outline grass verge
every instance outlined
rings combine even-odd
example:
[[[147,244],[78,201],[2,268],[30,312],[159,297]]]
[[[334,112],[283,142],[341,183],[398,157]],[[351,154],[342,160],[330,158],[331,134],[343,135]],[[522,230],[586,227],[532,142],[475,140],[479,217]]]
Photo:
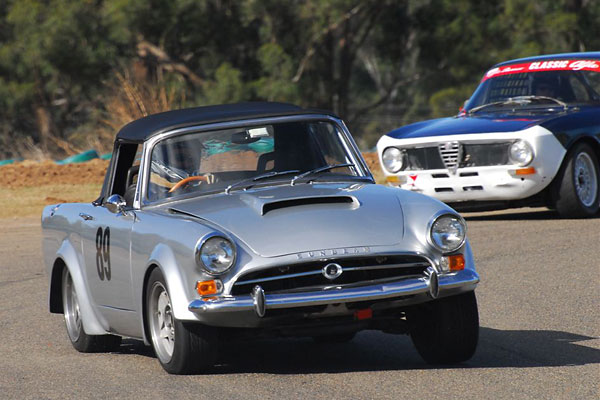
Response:
[[[0,187],[0,218],[4,218],[34,216],[40,216],[44,206],[52,204],[70,202],[90,202],[96,199],[100,192],[102,184],[64,184],[46,185],[34,187],[20,187],[14,188]]]

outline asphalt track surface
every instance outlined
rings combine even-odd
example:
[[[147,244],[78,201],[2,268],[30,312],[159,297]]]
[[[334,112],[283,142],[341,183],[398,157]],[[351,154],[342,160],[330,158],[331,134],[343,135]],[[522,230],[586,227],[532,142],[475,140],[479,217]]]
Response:
[[[41,259],[39,218],[0,220],[0,398],[17,399],[147,398],[180,399],[363,399],[488,399],[599,399],[600,392],[600,219],[578,220],[560,219],[550,211],[525,209],[490,213],[466,214],[471,242],[482,281],[477,290],[481,324],[479,349],[470,361],[457,366],[440,368],[426,365],[417,354],[409,338],[370,331],[362,332],[350,343],[335,345],[314,344],[310,339],[287,339],[232,343],[223,353],[219,365],[211,375],[170,376],[162,370],[150,349],[137,341],[126,339],[119,352],[107,354],[80,354],[73,349],[67,337],[62,316],[47,313],[47,281]]]

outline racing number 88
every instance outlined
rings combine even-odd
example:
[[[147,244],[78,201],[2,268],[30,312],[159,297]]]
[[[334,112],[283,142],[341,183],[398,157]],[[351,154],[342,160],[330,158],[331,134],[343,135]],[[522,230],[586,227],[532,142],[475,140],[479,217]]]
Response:
[[[111,277],[110,249],[110,230],[108,227],[104,230],[100,227],[99,227],[96,234],[96,264],[98,275],[101,280],[105,280],[110,281]]]

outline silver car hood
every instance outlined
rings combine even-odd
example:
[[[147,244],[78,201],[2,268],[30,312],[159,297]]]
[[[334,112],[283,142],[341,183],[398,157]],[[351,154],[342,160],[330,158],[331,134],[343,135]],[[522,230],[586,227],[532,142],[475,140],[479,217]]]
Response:
[[[169,208],[192,215],[216,225],[246,244],[255,253],[264,257],[270,257],[312,251],[382,245],[393,245],[402,241],[404,229],[402,209],[396,193],[383,186],[372,184],[301,184],[294,186],[268,187],[191,199],[171,204]]]

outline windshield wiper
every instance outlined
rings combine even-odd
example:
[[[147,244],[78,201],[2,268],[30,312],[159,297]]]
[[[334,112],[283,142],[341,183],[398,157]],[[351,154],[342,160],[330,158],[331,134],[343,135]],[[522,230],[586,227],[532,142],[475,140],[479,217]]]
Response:
[[[486,108],[502,105],[523,105],[532,103],[533,101],[542,100],[551,101],[556,103],[563,107],[564,111],[568,109],[568,105],[564,102],[552,97],[531,95],[529,96],[522,96],[512,97],[502,101],[494,102],[478,106],[471,109],[466,113],[470,115]]]
[[[343,163],[341,164],[336,164],[328,165],[311,170],[298,175],[293,178],[290,183],[291,183],[292,187],[298,179],[301,179],[307,176],[315,174],[333,169],[337,168],[346,167],[357,167],[352,163]]]
[[[236,187],[241,186],[248,184],[250,184],[244,187],[244,189],[247,189],[253,186],[255,182],[261,180],[277,176],[290,174],[299,172],[301,170],[295,170],[277,171],[273,171],[266,173],[250,178],[244,179],[240,181],[230,184],[225,190],[225,194],[229,194],[231,190]]]

